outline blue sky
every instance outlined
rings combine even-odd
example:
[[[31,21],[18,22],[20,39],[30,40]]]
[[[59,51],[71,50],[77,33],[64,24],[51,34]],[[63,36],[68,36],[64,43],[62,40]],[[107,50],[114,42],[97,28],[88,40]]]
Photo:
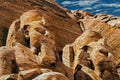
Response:
[[[99,13],[104,13],[111,14],[116,16],[120,16],[120,0],[54,0],[64,7],[70,10],[74,10],[78,9],[83,10],[90,12],[94,14]]]

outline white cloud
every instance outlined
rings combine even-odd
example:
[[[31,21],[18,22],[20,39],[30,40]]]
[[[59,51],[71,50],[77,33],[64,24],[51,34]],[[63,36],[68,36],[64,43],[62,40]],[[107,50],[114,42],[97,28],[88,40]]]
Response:
[[[64,6],[62,7],[69,7],[67,8],[71,7],[69,8],[73,7],[74,9],[74,7],[78,9],[78,8],[82,10],[88,11],[92,11],[92,13],[109,13],[114,14],[112,13],[119,14],[120,12],[120,3],[116,1],[117,2],[109,3],[108,1],[108,3],[104,1],[98,0],[62,0],[62,3],[60,3]],[[57,1],[59,0],[55,0]]]
[[[102,10],[104,9],[100,9],[93,11],[96,13],[104,11]]]
[[[104,4],[98,4],[95,6],[94,7],[94,8],[105,7],[111,7],[120,8],[120,4],[116,3],[107,4],[103,3]]]
[[[63,1],[61,4],[65,7],[69,5],[72,6],[89,6],[97,2],[98,1],[100,0],[80,0],[78,1]]]
[[[94,9],[90,7],[86,7],[81,10],[90,10]]]

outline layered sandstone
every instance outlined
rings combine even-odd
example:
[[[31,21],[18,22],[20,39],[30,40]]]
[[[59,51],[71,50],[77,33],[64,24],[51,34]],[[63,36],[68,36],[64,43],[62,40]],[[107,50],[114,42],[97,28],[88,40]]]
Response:
[[[110,15],[104,14],[100,14],[94,15],[88,12],[80,10],[72,10],[70,11],[64,8],[63,8],[52,0],[1,0],[0,3],[0,31],[0,69],[0,80],[120,80],[120,48],[119,44],[120,44],[119,40],[120,40],[119,36],[120,32],[119,30],[120,24],[120,18]]]
[[[34,9],[39,9],[41,15],[45,17],[46,22],[45,26],[50,30],[54,32],[54,33],[57,37],[56,38],[57,43],[56,44],[58,45],[58,49],[61,50],[61,49],[66,43],[70,43],[74,41],[77,36],[80,35],[81,31],[81,30],[76,22],[72,20],[67,16],[66,11],[65,9],[60,6],[52,0],[18,0],[20,1],[16,0],[1,0],[0,3],[1,4],[0,7],[0,27],[10,28],[9,27],[10,25],[14,20],[19,19],[19,18],[22,14],[23,13],[29,10]],[[66,38],[66,36],[63,36],[65,35],[67,35],[71,38]],[[61,35],[61,34],[65,34],[63,35]]]

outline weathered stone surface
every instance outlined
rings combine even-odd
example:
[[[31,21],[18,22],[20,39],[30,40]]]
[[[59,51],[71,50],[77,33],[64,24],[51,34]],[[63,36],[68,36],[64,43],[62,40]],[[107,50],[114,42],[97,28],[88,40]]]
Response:
[[[27,12],[26,12],[22,15],[20,19],[21,23],[20,26],[21,24],[20,30],[21,28],[24,32],[24,34],[27,41],[28,39],[29,47],[30,47],[32,52],[37,55],[38,55],[39,58],[38,63],[42,65],[42,64],[48,66],[46,65],[50,66],[51,64],[55,64],[56,62],[56,55],[55,51],[56,53],[55,39],[55,35],[50,31],[46,28],[44,27],[46,23],[46,19],[45,21],[44,17],[39,10],[31,10]]]
[[[9,26],[15,19],[19,19],[20,15],[22,15],[22,13],[28,11],[28,10],[37,9],[42,13],[39,14],[41,14],[45,17],[46,23],[46,25],[45,26],[51,31],[55,34],[56,40],[57,49],[59,50],[63,50],[62,49],[65,44],[73,42],[77,36],[79,36],[81,34],[81,30],[76,22],[69,18],[67,14],[66,15],[66,10],[58,5],[58,4],[53,1],[51,3],[51,0],[39,0],[41,1],[35,0],[19,0],[21,1],[16,0],[12,1],[13,0],[1,0],[0,2],[1,6],[0,11],[1,11],[0,16],[1,14],[0,22],[0,26],[3,26],[9,28]],[[68,38],[65,36],[66,35],[70,37]],[[65,35],[62,35],[60,34],[64,34]]]
[[[49,73],[44,73],[40,75],[34,79],[32,80],[69,80],[64,74],[57,72],[47,72]]]
[[[120,54],[119,56],[119,50],[120,46],[119,48],[119,42],[120,38],[118,37],[120,33],[118,28],[117,30],[114,26],[113,28],[109,25],[101,22],[95,19],[94,21],[90,23],[88,29],[93,30],[100,33],[103,37],[105,40],[106,44],[105,44],[108,49],[114,56],[116,61],[120,60],[119,59]],[[95,27],[92,27],[93,26]]]
[[[120,49],[119,43],[120,37],[119,39],[120,30],[119,32],[120,22],[120,18],[115,16],[103,14],[98,14],[94,15],[88,12],[80,10],[68,10],[63,8],[52,0],[1,0],[0,3],[0,46],[6,45],[8,47],[0,47],[0,80],[33,80],[31,79],[38,80],[76,80],[119,80],[120,78],[120,52],[119,47]],[[6,40],[7,29],[9,29],[7,38]]]
[[[113,26],[120,24],[120,17],[115,16],[106,14],[96,14],[94,17],[99,20],[101,20],[101,21],[110,25]]]
[[[7,46],[11,46],[16,48],[18,52],[15,53],[17,53],[16,57],[19,65],[19,62],[22,67],[23,62],[24,63],[27,63],[25,62],[26,61],[29,61],[31,65],[31,62],[29,59],[30,58],[37,63],[39,64],[37,65],[43,65],[50,66],[51,64],[55,64],[56,62],[56,55],[55,51],[56,53],[55,39],[54,34],[45,28],[43,24],[43,20],[40,18],[38,17],[41,17],[38,12],[40,11],[36,10],[31,10],[27,12],[22,15],[20,21],[16,20],[18,21],[13,22],[13,23],[10,28],[8,37],[7,42]],[[23,61],[20,61],[19,58],[21,57],[24,61]],[[25,56],[30,56],[31,55],[32,57],[27,57]],[[34,58],[36,54],[36,59],[33,58],[33,56]],[[23,44],[23,42],[26,43],[28,44]],[[37,60],[37,61],[34,60],[38,59]],[[27,67],[28,65],[28,64],[26,65]],[[26,16],[28,17],[23,17]],[[21,34],[23,35],[18,35]],[[29,49],[30,46],[30,51]],[[28,53],[29,51],[29,55]],[[23,66],[25,67],[25,65]],[[20,27],[17,27],[18,26]],[[18,33],[20,34],[17,34]],[[21,63],[22,62],[22,64]]]
[[[103,77],[103,75],[107,78],[106,74],[107,75],[106,73],[105,73],[107,69],[107,73],[111,73],[109,74],[114,75],[112,78],[112,80],[119,79],[118,74],[115,73],[117,73],[116,66],[114,62],[115,61],[113,61],[105,54],[108,54],[108,50],[104,48],[106,47],[102,46],[104,45],[104,41],[105,40],[102,39],[98,40],[98,42],[92,42],[89,44],[87,45],[91,47],[91,49],[89,53],[90,53],[90,56],[95,68],[95,73],[99,76]]]
[[[8,74],[17,73],[18,71],[15,57],[14,50],[13,48],[9,47],[1,47],[0,50],[0,76]]]
[[[76,54],[77,50],[78,50],[85,46],[87,44],[91,42],[91,41],[95,41],[99,39],[100,37],[101,39],[101,35],[99,33],[95,33],[97,32],[90,30],[92,31],[86,30],[83,34],[76,39],[73,44],[73,48]]]
[[[0,76],[0,80],[17,80],[18,78],[18,74],[10,74],[6,75]]]
[[[71,47],[73,47],[73,51],[72,52],[68,51],[68,55],[72,54],[70,53],[74,54],[73,57],[73,66],[72,68],[74,73],[72,74],[76,75],[74,77],[75,80],[79,80],[78,77],[80,77],[82,79],[87,80],[91,80],[91,77],[94,80],[100,80],[104,79],[107,80],[109,75],[114,75],[112,78],[111,76],[112,80],[116,79],[118,80],[119,78],[117,71],[115,61],[114,63],[114,58],[110,57],[109,56],[108,50],[105,47],[105,43],[103,38],[102,40],[102,37],[98,32],[92,31],[87,30],[76,39],[75,42],[72,43]],[[70,46],[71,45],[67,45],[68,50]],[[70,57],[68,56],[66,56],[66,59]],[[70,67],[71,69],[71,66],[67,66]],[[69,59],[68,61],[70,62]],[[82,74],[84,75],[79,75]],[[66,60],[62,60],[64,61]],[[64,63],[66,62],[62,62]],[[65,47],[66,49],[66,46]],[[66,50],[67,52],[67,49]],[[92,70],[93,69],[95,70]]]
[[[40,65],[37,64],[37,59],[35,55],[34,56],[30,49],[18,43],[14,46],[15,50],[15,53],[16,61],[18,65],[20,72],[22,70],[26,70],[34,68],[36,68]]]
[[[42,45],[41,47],[41,51],[39,55],[38,56],[38,63],[41,65],[51,66],[53,63],[53,67],[55,63],[56,65],[56,53],[54,53],[54,51],[47,46],[46,45]]]
[[[6,41],[6,46],[13,46],[11,47],[15,46],[16,43],[20,43],[24,45],[28,45],[27,44],[25,40],[25,38],[23,32],[19,30],[20,26],[20,20],[18,19],[19,20],[15,20],[11,25],[9,29]]]
[[[85,18],[86,17],[93,17],[94,15],[92,13],[86,12],[82,10],[70,10],[72,11],[68,11],[67,13],[69,16],[71,18],[76,21],[79,21]]]
[[[70,10],[72,11],[68,11],[66,12],[70,18],[76,21],[79,26],[79,27],[82,31],[83,32],[87,29],[85,24],[86,24],[84,20],[93,18],[94,15],[92,13],[86,12],[82,10]]]
[[[82,66],[81,70],[87,74],[94,80],[102,80],[102,78],[97,75],[94,71],[95,70],[92,70],[89,68],[83,65],[80,66]]]
[[[36,10],[31,10],[22,15],[22,18],[20,20],[21,23],[20,24],[16,24],[19,23],[19,20],[13,22],[10,28],[9,33],[7,40],[7,46],[9,46],[14,47],[15,51],[15,56],[16,60],[19,70],[24,72],[24,70],[30,70],[34,68],[38,68],[45,67],[54,71],[56,71],[65,74],[70,79],[68,80],[73,80],[73,74],[68,72],[71,72],[72,70],[67,67],[60,62],[59,59],[56,49],[56,44],[55,46],[56,39],[53,33],[46,28],[42,21],[44,20],[38,18],[40,17],[39,13],[37,13],[32,16],[30,16],[23,18],[23,16],[31,14],[31,12],[36,12]],[[20,35],[16,34],[18,35],[14,34],[17,33],[22,34],[21,38],[19,40]],[[27,42],[27,45],[22,43],[24,41],[26,44]],[[36,16],[38,17],[33,17]],[[27,21],[28,19],[28,23]],[[30,19],[30,23],[29,21]],[[26,32],[27,30],[27,34]],[[21,78],[20,76],[19,78]],[[17,27],[18,26],[20,27]]]
[[[78,50],[75,56],[74,54],[74,62],[73,67],[74,65],[73,70],[74,68],[74,74],[75,78],[73,79],[78,80],[82,80],[80,79],[87,80],[92,80],[88,74],[86,73],[84,72],[86,71],[82,71],[82,69],[80,68],[82,68],[81,64],[82,64],[87,67],[89,68],[93,68],[91,67],[93,66],[91,62],[92,62],[90,58],[89,53],[87,51],[87,46],[85,46],[81,49],[79,49],[79,52]]]
[[[29,69],[31,70],[20,71],[18,74],[18,80],[29,80],[34,78],[38,75],[42,73],[39,69]]]
[[[63,64],[64,64],[69,67],[72,68],[73,66],[74,57],[74,53],[72,44],[70,45],[66,45],[63,49],[63,53],[62,58]]]

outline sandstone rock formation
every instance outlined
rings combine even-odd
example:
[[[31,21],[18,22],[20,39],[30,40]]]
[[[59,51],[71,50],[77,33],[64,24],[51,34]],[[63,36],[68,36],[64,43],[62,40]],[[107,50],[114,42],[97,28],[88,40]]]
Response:
[[[25,12],[29,10],[35,9],[39,9],[40,14],[43,14],[40,16],[44,16],[46,21],[46,22],[45,26],[57,36],[56,38],[56,42],[57,48],[58,50],[62,50],[62,48],[63,48],[65,44],[73,42],[82,32],[77,23],[71,19],[69,17],[66,13],[66,10],[60,6],[52,0],[18,0],[20,1],[16,0],[12,1],[13,0],[1,0],[0,2],[1,6],[0,11],[1,9],[0,18],[0,26],[4,28],[7,28],[8,29],[10,25],[14,20],[19,19],[20,16]],[[66,38],[66,36],[60,34],[64,34],[69,36],[71,38]],[[7,34],[6,32],[5,34]]]
[[[32,80],[69,80],[66,76],[60,73],[56,72],[47,72],[49,73],[45,73],[39,76]]]
[[[13,0],[15,1],[9,0],[1,0],[0,3],[0,31],[0,69],[0,80],[120,80],[120,48],[119,44],[120,44],[119,40],[120,40],[119,36],[120,32],[119,30],[120,24],[120,18],[115,16],[104,14],[98,14],[94,15],[91,13],[80,10],[68,10],[63,8],[52,0]]]
[[[0,50],[1,51],[0,54],[0,76],[3,75],[15,73],[19,72],[18,71],[16,61],[14,51],[14,49],[10,47],[1,47]]]

